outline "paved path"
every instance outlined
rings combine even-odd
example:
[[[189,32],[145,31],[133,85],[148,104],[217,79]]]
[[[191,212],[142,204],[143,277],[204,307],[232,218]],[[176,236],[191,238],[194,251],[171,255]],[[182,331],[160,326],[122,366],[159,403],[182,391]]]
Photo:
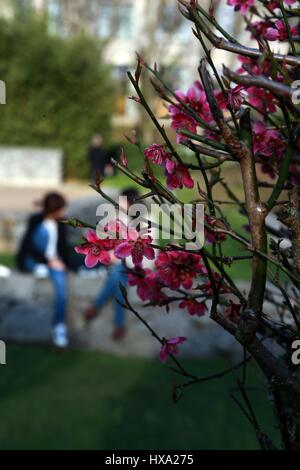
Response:
[[[12,187],[0,186],[0,213],[7,213],[23,211],[28,212],[32,211],[36,202],[42,199],[43,195],[47,192],[52,190],[53,188]],[[71,202],[79,198],[92,196],[96,193],[89,187],[87,183],[65,183],[60,187],[54,189],[54,190],[59,191]]]

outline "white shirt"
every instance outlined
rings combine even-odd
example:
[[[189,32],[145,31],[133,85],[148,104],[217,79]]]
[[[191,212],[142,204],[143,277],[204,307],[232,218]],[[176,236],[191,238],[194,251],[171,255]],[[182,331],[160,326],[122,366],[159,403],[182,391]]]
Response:
[[[45,255],[48,260],[59,257],[58,256],[57,250],[58,236],[58,225],[56,221],[52,219],[45,219],[42,223],[46,230],[47,230],[49,237],[48,243],[46,248]]]

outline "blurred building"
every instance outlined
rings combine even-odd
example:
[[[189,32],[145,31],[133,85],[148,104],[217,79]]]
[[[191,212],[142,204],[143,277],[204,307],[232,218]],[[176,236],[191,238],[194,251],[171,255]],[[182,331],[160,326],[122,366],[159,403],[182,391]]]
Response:
[[[185,89],[198,77],[197,69],[202,53],[201,49],[192,32],[191,23],[184,18],[178,10],[176,0],[1,0],[6,4],[6,8],[2,11],[9,15],[11,10],[33,8],[39,13],[46,15],[50,32],[64,36],[85,32],[99,38],[103,44],[103,59],[112,66],[113,76],[116,81],[118,92],[117,114],[114,120],[115,127],[127,128],[135,126],[139,119],[139,111],[137,106],[126,98],[132,94],[126,73],[128,69],[133,69],[135,65],[135,51],[139,52],[149,63],[157,62],[162,69],[169,85],[174,89],[180,88]],[[226,0],[218,2],[217,14],[225,27],[240,29],[233,21],[234,15],[233,9],[226,7]],[[220,65],[226,61],[225,53],[221,52],[217,57],[217,61]],[[157,101],[157,111],[163,116],[164,110]],[[202,7],[210,5],[210,0],[202,0]]]
[[[132,94],[126,73],[128,69],[134,69],[136,59],[135,52],[139,52],[152,64],[156,61],[162,67],[170,85],[175,88],[181,87],[186,88],[197,76],[197,68],[200,58],[200,48],[191,31],[191,24],[183,18],[177,8],[177,2],[172,0],[26,0],[38,11],[47,15],[50,30],[53,34],[57,34],[65,36],[82,32],[98,37],[102,40],[104,48],[103,59],[113,67],[113,75],[118,85],[118,111],[114,121],[115,126],[124,128],[135,126],[139,118],[137,106],[126,98]]]

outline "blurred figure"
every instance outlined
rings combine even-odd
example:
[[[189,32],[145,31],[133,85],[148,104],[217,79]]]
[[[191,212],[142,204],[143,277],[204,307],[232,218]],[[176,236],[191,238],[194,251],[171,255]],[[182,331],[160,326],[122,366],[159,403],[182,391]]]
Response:
[[[99,134],[95,134],[92,139],[90,146],[88,150],[88,156],[90,167],[90,173],[91,181],[95,183],[97,172],[99,173],[100,177],[109,176],[113,175],[113,168],[109,160],[109,158],[103,147],[103,137]]]
[[[67,302],[67,259],[66,226],[58,222],[64,217],[66,202],[63,196],[58,193],[53,192],[46,195],[42,203],[42,210],[29,218],[26,231],[21,243],[19,251],[17,255],[17,266],[23,272],[31,273],[39,277],[45,277],[50,276],[54,287],[55,295],[55,308],[53,322],[53,342],[56,347],[60,348],[64,348],[68,346],[68,340],[66,324]]]
[[[111,256],[113,265],[109,269],[107,278],[103,287],[100,291],[93,304],[87,308],[84,314],[86,321],[91,321],[98,315],[98,311],[103,308],[108,301],[112,298],[114,299],[114,327],[112,335],[112,339],[116,341],[120,340],[126,335],[125,320],[125,310],[118,302],[123,302],[123,297],[119,286],[120,282],[125,288],[127,285],[127,280],[126,263],[117,258],[112,253]],[[131,189],[124,190],[121,195],[127,197],[127,207],[122,207],[125,211],[133,204],[135,203],[139,195],[138,190],[129,188]]]

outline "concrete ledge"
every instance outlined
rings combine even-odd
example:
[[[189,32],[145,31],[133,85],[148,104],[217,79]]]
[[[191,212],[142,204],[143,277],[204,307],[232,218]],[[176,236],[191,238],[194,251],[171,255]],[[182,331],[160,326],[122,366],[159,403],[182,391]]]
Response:
[[[110,302],[101,312],[98,318],[86,327],[82,317],[82,312],[94,298],[104,281],[105,271],[98,279],[86,279],[73,275],[69,275],[69,291],[70,297],[68,319],[72,345],[76,347],[100,350],[124,356],[156,357],[159,353],[160,346],[145,327],[132,313],[128,312],[126,320],[128,334],[121,342],[112,341],[111,336],[113,325],[113,306]],[[14,273],[9,277],[0,281],[0,338],[7,341],[47,343],[51,341],[51,328],[53,297],[53,290],[50,280],[37,280],[33,276]],[[129,291],[130,300],[152,327],[160,335],[168,338],[181,335],[189,339],[181,346],[181,355],[187,357],[206,357],[218,354],[236,358],[240,357],[241,349],[234,339],[220,327],[207,318],[198,318],[192,317],[185,311],[175,308],[167,314],[165,308],[144,308],[136,296],[134,288]]]

